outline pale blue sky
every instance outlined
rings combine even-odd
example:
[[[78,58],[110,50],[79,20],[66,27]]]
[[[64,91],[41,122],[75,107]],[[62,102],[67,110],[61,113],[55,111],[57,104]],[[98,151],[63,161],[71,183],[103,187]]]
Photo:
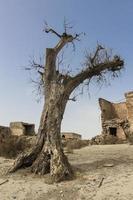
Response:
[[[85,137],[88,138],[97,134],[100,132],[100,112],[98,102],[98,98],[101,97],[114,101],[118,101],[124,98],[124,93],[133,89],[133,80],[132,76],[133,72],[133,0],[0,0],[0,95],[0,125],[8,125],[10,121],[20,121],[34,122],[38,126],[40,114],[42,107],[42,103],[37,103],[35,100],[35,96],[32,92],[32,87],[29,83],[29,77],[28,73],[22,70],[22,66],[27,66],[30,56],[34,56],[38,58],[43,55],[46,47],[52,47],[57,42],[56,38],[51,35],[47,35],[42,32],[44,20],[45,20],[59,31],[63,31],[63,20],[65,16],[74,26],[74,31],[79,32],[85,32],[86,36],[82,38],[81,42],[77,43],[76,52],[72,53],[72,48],[69,49],[70,53],[67,62],[71,63],[75,68],[79,67],[83,59],[85,49],[92,50],[98,41],[111,48],[125,59],[125,70],[120,78],[113,81],[111,86],[107,87],[103,87],[99,92],[98,87],[91,85],[90,89],[91,99],[86,95],[79,97],[77,103],[69,103],[67,107],[62,126],[62,131],[74,131],[80,133]]]

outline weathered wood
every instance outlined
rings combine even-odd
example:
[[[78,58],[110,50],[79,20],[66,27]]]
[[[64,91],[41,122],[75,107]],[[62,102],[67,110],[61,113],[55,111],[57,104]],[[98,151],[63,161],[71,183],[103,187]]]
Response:
[[[100,182],[98,186],[100,188],[102,186],[104,179],[104,177],[103,177]]]
[[[8,182],[9,180],[8,179],[0,183],[0,185],[2,185]]]

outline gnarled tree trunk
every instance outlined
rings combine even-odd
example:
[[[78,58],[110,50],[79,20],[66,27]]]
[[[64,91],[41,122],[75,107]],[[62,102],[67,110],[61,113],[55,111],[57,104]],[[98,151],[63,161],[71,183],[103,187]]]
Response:
[[[39,72],[42,76],[44,93],[45,94],[44,105],[39,127],[37,143],[33,148],[31,152],[25,153],[18,157],[10,171],[13,172],[20,168],[25,167],[31,166],[32,172],[43,175],[43,174],[50,173],[53,178],[56,182],[72,178],[73,172],[71,167],[66,156],[65,156],[62,148],[60,132],[61,130],[61,123],[64,113],[67,102],[73,90],[77,87],[87,79],[91,79],[94,75],[100,79],[103,75],[108,72],[113,72],[113,74],[120,70],[123,66],[124,62],[117,56],[111,58],[105,49],[99,45],[98,46],[94,55],[88,56],[85,64],[86,68],[73,77],[67,74],[63,74],[56,69],[56,62],[57,56],[61,49],[67,44],[72,42],[80,36],[76,34],[75,37],[66,33],[66,32],[60,35],[51,28],[46,30],[47,33],[51,32],[60,38],[58,44],[54,48],[50,48],[46,49],[46,60],[45,67],[38,65],[38,66],[34,63],[36,68],[43,69],[43,71]],[[100,52],[103,51],[100,58]]]
[[[40,154],[35,161],[32,166],[32,171],[36,173],[43,174],[50,172],[55,181],[59,181],[68,178],[72,177],[72,170],[69,164],[66,156],[64,155],[61,143],[60,133],[61,129],[61,123],[65,108],[66,104],[66,98],[62,98],[64,97],[64,88],[62,88],[58,83],[52,82],[51,85],[49,93],[49,100],[45,99],[46,104],[45,102],[44,108],[45,106],[44,119],[44,121],[42,116],[42,120],[40,123],[41,125],[39,131],[40,131],[40,135],[43,134],[44,136],[44,144],[40,153]]]
[[[60,135],[61,129],[61,123],[64,113],[69,94],[63,84],[60,84],[60,78],[55,69],[55,51],[52,49],[46,49],[46,63],[44,76],[45,84],[45,101],[40,123],[38,134],[38,139],[37,143],[31,152],[27,154],[22,154],[16,161],[13,167],[10,171],[12,172],[22,167],[31,166],[32,172],[43,175],[50,172],[55,182],[60,181],[65,179],[69,179],[73,176],[73,172],[67,158],[64,154],[62,147]]]

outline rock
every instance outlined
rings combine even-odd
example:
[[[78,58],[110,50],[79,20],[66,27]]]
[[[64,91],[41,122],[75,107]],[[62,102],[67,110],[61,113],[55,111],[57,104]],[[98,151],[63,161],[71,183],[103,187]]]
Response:
[[[113,167],[115,165],[112,163],[106,163],[102,166],[107,167]]]

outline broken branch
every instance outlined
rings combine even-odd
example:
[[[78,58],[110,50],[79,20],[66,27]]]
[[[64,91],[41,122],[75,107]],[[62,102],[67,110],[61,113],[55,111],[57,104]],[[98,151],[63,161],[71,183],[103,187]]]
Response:
[[[98,186],[100,188],[102,186],[104,179],[104,177],[103,177],[100,182]]]
[[[99,51],[105,49],[100,45],[98,43],[98,45],[95,52],[93,57],[90,57],[90,60],[91,64],[94,64],[94,62],[96,58],[98,55]]]
[[[9,181],[8,179],[0,183],[0,185],[2,185]]]

